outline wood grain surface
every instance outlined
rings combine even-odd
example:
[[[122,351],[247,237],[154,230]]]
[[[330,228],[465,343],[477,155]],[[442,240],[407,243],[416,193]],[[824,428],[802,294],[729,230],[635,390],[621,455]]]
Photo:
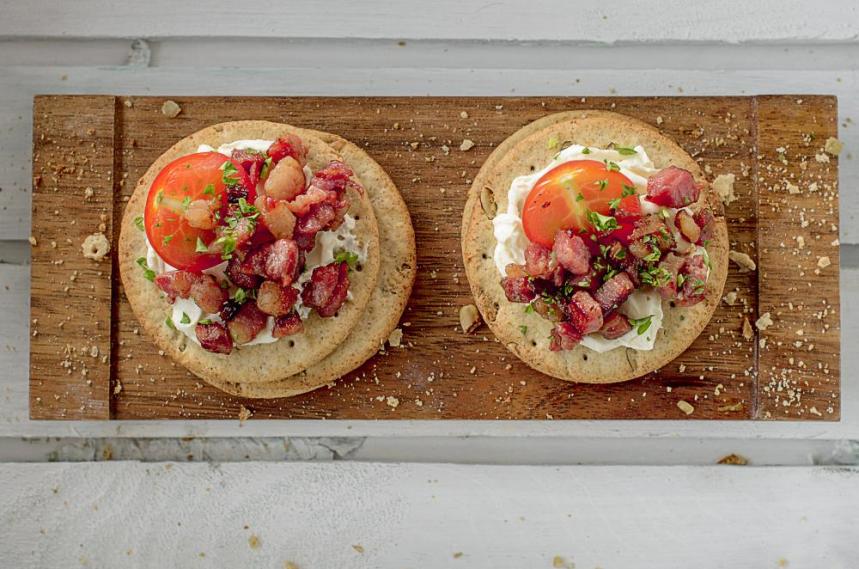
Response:
[[[83,169],[86,152],[113,157],[117,181],[113,215],[118,217],[137,180],[156,157],[180,138],[218,121],[263,118],[337,133],[361,145],[391,174],[411,210],[418,245],[419,275],[402,323],[405,348],[389,348],[335,385],[297,398],[263,401],[239,399],[220,393],[161,355],[140,331],[119,286],[113,295],[110,417],[115,419],[236,418],[241,404],[259,418],[373,419],[767,419],[838,420],[840,411],[837,213],[837,159],[819,163],[825,139],[837,131],[834,97],[782,97],[586,98],[267,98],[175,97],[183,112],[171,120],[160,112],[164,97],[38,97],[34,124],[37,154],[41,136],[59,138],[81,150],[62,157],[70,164]],[[741,274],[733,264],[726,290],[738,293],[734,306],[722,303],[704,333],[681,357],[655,374],[621,384],[599,386],[570,384],[535,373],[500,346],[484,326],[469,337],[458,330],[458,309],[471,300],[461,261],[458,224],[470,181],[495,145],[522,126],[548,113],[579,108],[614,109],[659,127],[702,163],[710,178],[722,173],[735,173],[737,200],[727,207],[732,248],[756,258],[763,270]],[[65,325],[65,335],[47,336],[43,321],[33,326],[31,386],[40,381],[40,418],[65,418],[71,408],[84,403],[86,379],[62,369],[58,343],[91,343],[92,321],[108,297],[103,296],[87,310],[65,310],[76,326]],[[35,186],[33,233],[39,244],[34,250],[33,305],[54,305],[55,283],[68,279],[71,265],[85,260],[70,248],[65,265],[36,264],[52,235],[67,226],[39,204],[51,187]],[[69,125],[76,120],[96,121],[95,109],[114,109],[115,139],[90,140]],[[96,230],[92,204],[79,198],[64,205],[78,221],[82,237]],[[747,341],[741,333],[744,316],[752,322],[769,310],[776,324]],[[75,175],[63,175],[55,182],[61,193],[75,195],[88,187]],[[818,326],[807,326],[798,348],[790,318],[809,318],[820,311]],[[833,264],[814,273],[819,256],[828,256]],[[794,269],[785,261],[799,257],[809,270]],[[691,404],[695,411],[687,415],[676,406],[681,400]],[[33,162],[38,177],[48,165],[40,159]],[[798,250],[795,235],[805,234],[805,249]],[[784,179],[800,188],[799,194],[789,194]],[[470,151],[459,150],[465,139],[475,142]],[[816,180],[817,192],[807,189]]]

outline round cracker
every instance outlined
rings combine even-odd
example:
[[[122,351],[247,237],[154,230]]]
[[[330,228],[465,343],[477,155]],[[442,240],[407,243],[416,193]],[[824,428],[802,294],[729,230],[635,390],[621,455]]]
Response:
[[[408,210],[396,186],[381,166],[359,147],[334,134],[315,131],[309,131],[331,145],[350,165],[367,192],[376,215],[381,242],[385,244],[385,254],[381,259],[378,280],[359,326],[326,358],[301,373],[277,381],[249,384],[237,382],[211,381],[213,385],[230,394],[250,398],[273,398],[294,396],[325,386],[360,366],[378,352],[396,326],[406,306],[416,275],[415,237]]]
[[[321,318],[313,312],[305,321],[303,332],[272,343],[241,347],[226,355],[207,351],[178,331],[167,326],[165,321],[171,306],[156,286],[146,279],[135,259],[146,255],[145,234],[135,226],[134,219],[143,213],[149,188],[156,175],[170,162],[179,157],[196,151],[200,143],[215,147],[239,139],[262,139],[273,140],[288,133],[299,134],[308,148],[308,164],[314,171],[343,158],[321,139],[287,125],[263,121],[236,121],[210,126],[181,140],[159,157],[139,181],[123,215],[119,245],[119,264],[122,281],[133,312],[157,346],[196,375],[207,381],[240,381],[246,383],[270,381],[296,374],[319,362],[336,348],[348,335],[359,320],[376,285],[380,258],[378,227],[367,192],[350,191],[350,214],[356,218],[356,233],[367,246],[367,258],[361,270],[350,272],[350,290],[352,297],[333,318]]]
[[[507,348],[534,369],[563,380],[587,383],[612,383],[630,380],[655,370],[676,358],[698,337],[711,318],[720,300],[727,276],[729,247],[726,223],[719,198],[706,181],[697,163],[677,144],[658,130],[642,122],[620,114],[600,111],[574,111],[544,117],[538,126],[526,126],[506,140],[481,169],[471,188],[463,219],[463,256],[471,289],[483,317],[493,332]],[[573,350],[557,352],[549,351],[549,340],[552,324],[535,313],[525,313],[522,304],[508,302],[500,284],[501,278],[492,258],[496,242],[490,215],[481,204],[480,193],[484,193],[483,203],[494,202],[498,212],[507,208],[507,192],[514,178],[541,169],[551,161],[556,151],[546,143],[553,138],[590,146],[605,147],[612,143],[627,147],[642,145],[658,169],[673,165],[689,170],[697,181],[705,185],[696,207],[707,205],[716,215],[714,237],[706,246],[713,267],[706,288],[704,301],[691,307],[676,307],[663,301],[664,319],[653,350],[643,352],[623,347],[600,354],[578,344]],[[522,326],[527,326],[527,335],[521,334]]]

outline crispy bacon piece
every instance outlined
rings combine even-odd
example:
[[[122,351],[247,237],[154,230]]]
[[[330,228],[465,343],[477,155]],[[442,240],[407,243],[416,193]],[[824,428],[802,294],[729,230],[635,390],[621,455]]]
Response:
[[[279,200],[292,200],[304,192],[306,179],[303,169],[300,163],[290,156],[286,156],[273,167],[264,183],[264,189],[266,196]]]
[[[293,236],[296,242],[303,251],[308,251],[312,250],[315,244],[315,237],[318,232],[332,227],[337,218],[337,212],[332,204],[322,203],[315,206],[305,215],[298,219],[296,225]]]
[[[600,330],[600,334],[606,339],[610,340],[620,338],[632,329],[632,327],[627,317],[623,314],[619,312],[615,312],[605,319],[603,326]]]
[[[235,343],[240,344],[244,344],[253,340],[266,326],[268,316],[258,308],[254,300],[248,299],[241,307],[238,311],[228,323],[227,326],[232,337]]]
[[[577,331],[571,323],[567,322],[558,322],[553,329],[551,333],[551,338],[549,347],[551,351],[560,351],[572,349],[581,341],[582,337]]]
[[[225,301],[222,305],[218,313],[222,320],[227,321],[231,320],[235,316],[243,304],[232,298]]]
[[[257,305],[259,309],[267,314],[274,316],[283,316],[290,312],[298,298],[299,291],[295,288],[291,286],[284,287],[272,281],[264,281],[257,292]]]
[[[553,303],[547,302],[541,298],[536,298],[531,304],[533,305],[534,311],[542,317],[550,321],[555,322],[560,321],[563,316],[559,308]]]
[[[266,196],[257,196],[257,198],[254,203],[255,207],[259,210],[262,223],[275,238],[280,239],[288,239],[293,237],[294,230],[296,223],[295,215],[291,212],[286,202],[278,200],[274,200]]]
[[[348,266],[345,262],[341,263],[334,263],[315,268],[312,273],[310,280],[304,283],[302,290],[301,297],[304,305],[314,309],[321,317],[329,317],[334,316],[346,299],[350,282],[348,276]]]
[[[276,318],[272,332],[272,337],[279,338],[296,334],[303,330],[303,323],[298,313],[294,311],[287,314]]]
[[[190,291],[190,296],[194,301],[204,312],[212,314],[219,312],[221,305],[228,299],[228,294],[226,290],[222,288],[214,277],[208,274],[201,274],[192,285]]]
[[[642,239],[638,239],[630,243],[629,251],[636,259],[643,259],[659,252],[659,248],[654,245],[646,242]]]
[[[526,248],[524,252],[525,260],[525,269],[529,275],[533,277],[547,278],[552,277],[555,265],[551,256],[551,250],[537,243],[530,243]]]
[[[685,262],[680,272],[683,276],[683,283],[679,290],[675,301],[678,306],[691,306],[700,302],[704,299],[706,290],[706,283],[708,275],[708,270],[702,255],[692,255],[685,258]]]
[[[501,284],[507,298],[510,302],[525,303],[529,302],[537,296],[536,290],[532,282],[526,277],[507,277],[502,279]]]
[[[634,291],[634,285],[627,272],[620,272],[612,277],[599,288],[594,295],[595,300],[598,302],[603,312],[604,316],[608,315],[619,307]]]
[[[694,220],[700,229],[700,233],[699,240],[695,243],[700,245],[712,239],[713,231],[715,223],[715,218],[712,212],[709,208],[702,208],[694,214]]]
[[[299,250],[297,245],[293,240],[287,239],[280,239],[265,246],[266,256],[262,274],[268,279],[279,283],[283,286],[290,286],[298,276],[299,262]]]
[[[575,275],[583,275],[589,272],[591,254],[589,249],[582,238],[569,230],[561,230],[556,233],[553,249],[558,264],[568,271]]]
[[[197,324],[195,327],[195,333],[198,340],[203,348],[208,351],[217,353],[228,354],[233,350],[233,341],[225,326],[220,323],[214,322],[207,324]]]
[[[255,188],[260,179],[261,170],[266,159],[266,155],[260,152],[249,149],[234,149],[231,154],[230,158],[232,162],[242,167],[247,175],[251,187]]]
[[[227,276],[234,285],[244,289],[253,289],[258,286],[262,279],[259,275],[252,262],[254,255],[262,256],[261,261],[264,264],[264,253],[257,253],[261,248],[246,255],[234,254],[229,261],[225,272]]]
[[[170,302],[173,303],[177,297],[184,298],[188,298],[193,284],[199,278],[199,274],[188,271],[180,270],[170,271],[157,275],[154,282],[167,296]]]
[[[674,237],[667,225],[660,215],[656,214],[651,214],[642,218],[635,223],[635,227],[630,237],[632,242],[638,241],[655,246],[661,251],[669,251],[674,245]]]
[[[286,156],[290,156],[299,162],[303,168],[306,163],[307,149],[303,142],[297,135],[291,134],[287,134],[277,139],[268,149],[267,152],[268,156],[272,158],[272,162],[276,164]]]
[[[588,292],[580,290],[574,293],[565,307],[565,311],[568,316],[570,322],[581,337],[599,330],[603,325],[603,316],[601,306]]]
[[[670,166],[652,175],[647,182],[647,200],[658,205],[673,208],[681,208],[697,202],[701,189],[689,171],[675,166]]]
[[[679,210],[674,218],[674,225],[685,239],[692,243],[697,243],[700,239],[701,229],[697,224],[692,214],[685,210]]]
[[[666,281],[656,288],[663,300],[672,300],[676,298],[678,290],[677,283],[679,271],[685,263],[685,257],[680,256],[670,253],[659,263],[659,268],[667,271],[668,277]]]

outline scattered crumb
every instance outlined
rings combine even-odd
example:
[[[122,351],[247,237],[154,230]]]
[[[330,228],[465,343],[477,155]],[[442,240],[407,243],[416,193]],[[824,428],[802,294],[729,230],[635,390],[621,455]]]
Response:
[[[684,400],[677,401],[677,407],[683,412],[687,415],[691,415],[694,411],[694,408],[691,404]]]
[[[161,107],[161,111],[163,115],[169,118],[174,118],[180,114],[182,110],[180,106],[176,102],[171,100],[166,100]]]
[[[825,142],[824,149],[825,152],[833,156],[839,155],[843,148],[843,143],[838,139],[833,137],[829,137]]]
[[[734,306],[736,302],[737,298],[737,292],[733,291],[729,291],[724,297],[723,300],[726,304],[730,306]]]
[[[718,462],[718,464],[735,465],[747,465],[749,460],[740,455],[734,454],[733,453],[728,455],[721,458]]]
[[[657,115],[656,120],[657,125],[661,125],[664,122],[662,116],[658,116]]]
[[[284,569],[299,569],[298,565],[291,561],[286,561],[284,564]]]
[[[255,550],[260,548],[261,546],[261,542],[260,538],[256,535],[252,533],[248,539],[248,541],[250,548]]]
[[[34,236],[30,235],[28,239],[29,243],[34,247],[38,245],[37,240]]]
[[[830,257],[826,256],[822,256],[820,257],[819,257],[817,262],[817,266],[822,269],[827,267],[831,265]]]
[[[469,118],[469,114],[465,111],[461,111],[460,113],[460,117],[463,119],[465,119]]]
[[[828,163],[830,162],[830,158],[827,154],[821,153],[815,155],[815,160],[820,163]]]
[[[385,400],[387,405],[391,407],[392,409],[396,409],[399,405],[400,403],[399,399],[393,396],[387,396]]]
[[[247,408],[243,405],[240,405],[238,415],[239,422],[243,423],[252,417],[253,412]]]
[[[474,147],[475,145],[473,141],[469,139],[464,139],[460,146],[460,150],[463,151],[467,151]]]
[[[92,187],[86,187],[84,191],[84,195],[85,199],[89,199],[90,198],[94,195],[94,191]]]
[[[722,202],[726,205],[728,205],[737,199],[734,190],[735,175],[731,173],[727,174],[722,174],[716,177],[712,185],[713,188],[719,196]]]
[[[452,554],[454,559],[458,559],[462,557],[464,553],[460,552],[456,552]]]
[[[83,257],[97,261],[101,260],[110,252],[110,243],[103,233],[95,233],[85,238],[82,247]]]
[[[357,545],[352,545],[352,548],[357,552],[363,554],[365,550],[364,551],[364,547],[359,544],[355,544]]]
[[[474,332],[481,324],[481,319],[477,307],[473,304],[469,304],[461,307],[459,314],[461,328],[462,332],[468,334]]]
[[[755,325],[759,330],[763,331],[765,330],[774,323],[771,317],[770,312],[766,312],[758,318]]]
[[[403,336],[403,332],[401,328],[395,328],[390,334],[388,338],[388,344],[392,347],[400,347],[402,340]]]
[[[748,318],[744,316],[742,326],[742,334],[744,338],[748,341],[752,340],[754,336],[754,332],[750,322]]]
[[[730,260],[737,264],[740,268],[740,273],[744,273],[756,270],[756,264],[750,257],[748,254],[732,250],[728,253]]]

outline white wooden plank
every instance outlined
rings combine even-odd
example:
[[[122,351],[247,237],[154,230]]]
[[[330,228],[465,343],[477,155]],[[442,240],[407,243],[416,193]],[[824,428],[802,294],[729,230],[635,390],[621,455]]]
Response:
[[[859,470],[822,468],[652,467],[517,467],[352,463],[313,464],[309,463],[145,464],[111,463],[0,465],[0,519],[4,528],[0,559],[21,569],[74,566],[95,567],[284,567],[288,561],[300,567],[402,568],[613,567],[659,568],[672,567],[731,568],[740,567],[855,568],[856,504],[859,499]]]
[[[186,68],[76,67],[50,67],[18,66],[0,67],[0,123],[7,127],[0,130],[0,163],[11,165],[0,172],[0,239],[25,239],[29,234],[32,95],[43,93],[104,93],[142,95],[164,94],[173,96],[209,94],[216,95],[556,95],[586,96],[599,95],[729,95],[763,93],[830,93],[839,96],[839,113],[842,119],[859,117],[859,73],[855,69],[797,70],[756,70],[706,71],[683,69],[654,69],[631,62],[631,68],[623,70],[600,68],[574,70],[556,69],[368,68],[331,68],[327,67],[267,69],[197,68],[191,73]],[[845,157],[841,162],[841,242],[859,244],[859,188],[849,180],[859,179],[859,161],[852,159],[851,150],[859,147],[859,130],[844,123],[840,135],[846,144]]]
[[[4,317],[0,322],[0,392],[0,437],[41,437],[56,436],[79,437],[253,437],[316,436],[324,437],[407,436],[572,437],[577,438],[600,437],[633,439],[637,437],[683,437],[707,439],[731,438],[748,439],[766,438],[781,439],[859,439],[859,351],[848,349],[852,338],[859,337],[859,269],[843,269],[841,276],[842,328],[842,421],[838,423],[721,421],[716,423],[688,421],[250,421],[242,425],[235,421],[130,421],[90,422],[30,421],[28,417],[28,357],[29,267],[0,264],[0,312]]]
[[[816,3],[812,9],[802,0],[776,0],[681,3],[670,0],[654,0],[644,3],[631,0],[617,0],[609,4],[580,2],[572,6],[564,0],[550,0],[535,4],[513,0],[469,2],[451,0],[390,2],[386,0],[329,0],[322,8],[317,2],[242,4],[239,10],[231,0],[212,0],[205,2],[84,0],[71,2],[1,0],[0,37],[133,37],[152,38],[177,37],[284,37],[414,39],[536,40],[603,42],[700,41],[855,41],[859,32],[859,12],[855,3],[845,0]]]

